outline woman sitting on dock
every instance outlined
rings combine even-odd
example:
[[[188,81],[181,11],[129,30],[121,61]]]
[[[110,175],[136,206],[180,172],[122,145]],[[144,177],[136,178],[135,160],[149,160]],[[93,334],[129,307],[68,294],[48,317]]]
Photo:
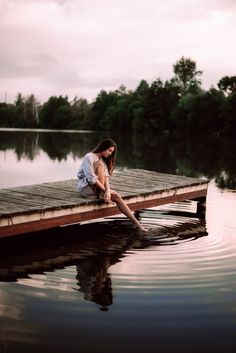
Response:
[[[110,189],[109,182],[109,178],[112,174],[114,170],[117,146],[113,140],[109,139],[105,139],[100,142],[95,149],[85,155],[80,166],[77,176],[78,178],[78,189],[81,195],[85,197],[94,196],[103,200],[108,203],[115,202],[120,211],[128,217],[141,231],[147,231],[140,223],[133,214],[125,202],[120,195],[120,194],[115,191]]]

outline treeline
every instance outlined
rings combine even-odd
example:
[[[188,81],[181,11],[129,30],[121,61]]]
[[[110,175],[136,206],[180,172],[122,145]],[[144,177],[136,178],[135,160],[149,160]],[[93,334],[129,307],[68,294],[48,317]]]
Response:
[[[0,127],[29,128],[58,129],[110,130],[116,130],[132,132],[156,132],[167,131],[187,133],[198,131],[209,133],[232,135],[236,133],[236,76],[230,77],[226,76],[219,80],[217,88],[213,87],[207,91],[201,88],[201,71],[197,70],[195,61],[183,57],[173,65],[174,77],[164,82],[159,78],[149,84],[146,80],[142,80],[135,90],[131,91],[122,86],[114,91],[101,91],[93,102],[89,103],[86,99],[76,97],[70,102],[67,96],[51,97],[44,104],[40,104],[34,95],[24,97],[19,93],[14,104],[0,103]]]

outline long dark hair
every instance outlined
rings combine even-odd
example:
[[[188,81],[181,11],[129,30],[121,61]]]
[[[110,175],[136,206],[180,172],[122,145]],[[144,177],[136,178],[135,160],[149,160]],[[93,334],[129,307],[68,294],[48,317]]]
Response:
[[[108,169],[109,175],[111,175],[115,167],[116,154],[117,148],[117,144],[111,139],[105,139],[101,141],[100,141],[96,148],[91,152],[96,153],[102,152],[106,150],[111,147],[114,147],[114,150],[111,155],[106,158],[103,158],[103,159],[106,164]]]

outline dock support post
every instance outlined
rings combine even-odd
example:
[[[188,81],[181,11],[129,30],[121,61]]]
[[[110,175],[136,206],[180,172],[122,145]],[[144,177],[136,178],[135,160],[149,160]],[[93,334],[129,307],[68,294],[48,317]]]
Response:
[[[133,213],[136,219],[139,220],[140,220],[140,210],[135,210],[137,211],[133,211],[135,212]]]
[[[197,217],[199,217],[201,219],[205,219],[206,209],[206,197],[205,196],[203,197],[198,198],[193,200],[196,201],[197,201],[197,209],[196,213]]]

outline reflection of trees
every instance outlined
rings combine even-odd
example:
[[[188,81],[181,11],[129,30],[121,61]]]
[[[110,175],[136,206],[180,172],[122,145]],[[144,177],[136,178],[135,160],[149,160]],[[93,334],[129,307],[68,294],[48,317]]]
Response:
[[[236,147],[236,142],[232,138],[212,137],[208,137],[202,138],[200,141],[196,135],[186,146],[186,153],[187,155],[185,159],[178,159],[178,163],[179,173],[189,176],[199,176],[203,175],[209,178],[214,178],[220,188],[223,184],[220,182],[223,173],[225,177],[225,187],[231,188],[235,185],[236,171],[235,155]]]
[[[215,178],[219,186],[222,187],[222,171],[224,175],[224,185],[231,188],[235,186],[236,172],[236,164],[235,160],[236,142],[233,138],[224,138],[226,137],[190,135],[180,139],[175,136],[169,134],[155,135],[132,135],[132,146],[129,139],[123,136],[120,144],[125,154],[119,153],[119,160],[121,165],[131,168],[140,168],[158,171],[165,173],[178,174],[187,176],[198,177],[204,176],[210,179]]]
[[[26,133],[21,133],[14,131],[10,132],[6,131],[0,131],[0,150],[1,150],[5,151],[10,149],[14,151],[19,161],[23,158],[27,159],[32,160],[35,158],[38,153],[40,149],[40,147],[38,144],[38,133],[34,132]]]
[[[73,137],[68,134],[64,133],[60,133],[60,136],[56,133],[46,133],[44,134],[40,134],[39,142],[41,149],[45,151],[50,158],[50,159],[55,160],[57,160],[56,159],[60,161],[67,158],[67,155],[71,153],[73,151],[72,148],[74,145],[74,143],[72,143],[71,138],[73,141]]]
[[[39,145],[48,155],[52,160],[66,160],[68,155],[71,154],[75,157],[80,157],[84,156],[87,152],[95,147],[99,140],[98,135],[91,133],[67,133],[59,132],[61,133],[52,132],[50,133],[44,133],[39,135]]]
[[[22,158],[33,160],[41,149],[47,153],[52,160],[66,160],[68,155],[71,154],[76,157],[81,157],[91,149],[95,147],[101,137],[103,139],[104,133],[95,134],[91,133],[78,133],[48,132],[42,133],[34,131],[26,131],[28,132],[20,131],[0,131],[0,150],[5,151],[11,149],[15,152],[19,160]]]
[[[235,185],[236,169],[235,156],[236,146],[236,142],[232,139],[210,136],[187,136],[181,140],[168,134],[143,136],[141,135],[133,135],[131,145],[128,138],[123,137],[121,145],[125,151],[123,155],[119,156],[119,160],[123,157],[120,164],[132,168],[142,168],[167,173],[198,177],[205,176],[210,179],[215,178],[217,183],[223,171],[228,187]],[[217,184],[221,187],[222,183]]]
[[[123,133],[113,132],[110,136],[118,142],[118,156],[117,163],[118,167],[139,168],[153,170],[165,173],[178,174],[189,176],[200,176],[204,175],[210,179],[215,178],[219,187],[224,187],[235,188],[236,168],[235,155],[236,147],[236,143],[235,139],[229,137],[196,135],[178,137],[169,133],[161,134],[135,134],[131,135]],[[50,132],[45,133],[33,132],[8,132],[0,131],[0,149],[5,150],[10,149],[14,150],[19,160],[22,158],[33,160],[42,148],[52,160],[66,160],[69,154],[76,158],[81,157],[88,151],[95,147],[100,139],[109,136],[109,134],[101,133],[62,133]]]

